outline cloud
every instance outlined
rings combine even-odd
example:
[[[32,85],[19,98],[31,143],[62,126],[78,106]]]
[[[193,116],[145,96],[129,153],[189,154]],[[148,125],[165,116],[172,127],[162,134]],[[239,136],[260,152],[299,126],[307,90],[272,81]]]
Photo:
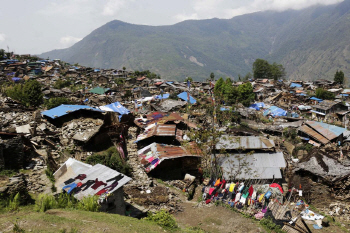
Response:
[[[112,16],[113,15],[117,12],[122,8],[125,6],[125,0],[109,0],[106,4],[103,9],[102,15],[108,16]]]
[[[66,37],[61,37],[60,42],[62,48],[66,48],[69,47],[78,42],[81,40],[82,40],[82,38],[78,38],[71,36],[64,36]]]
[[[6,35],[2,33],[0,33],[0,42],[1,42],[5,41],[6,37]]]
[[[193,19],[199,19],[198,14],[196,13],[194,13],[189,15],[183,14],[179,14],[174,16],[175,19],[179,21],[183,21]]]

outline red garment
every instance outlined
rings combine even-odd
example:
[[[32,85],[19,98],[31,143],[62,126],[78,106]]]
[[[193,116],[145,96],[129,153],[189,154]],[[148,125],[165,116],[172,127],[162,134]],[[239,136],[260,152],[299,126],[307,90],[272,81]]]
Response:
[[[108,184],[101,181],[97,181],[99,180],[96,178],[95,183],[91,188],[95,190],[101,186],[102,185],[106,186]]]
[[[271,184],[270,183],[270,187],[276,188],[280,188],[279,189],[283,195],[283,190],[281,186],[279,184],[275,183]]]
[[[249,194],[249,196],[253,196],[252,195],[254,191],[252,184],[248,190]]]
[[[221,183],[222,183],[220,187],[221,189],[225,189],[226,182],[227,181],[223,179]]]
[[[207,199],[206,202],[206,204],[209,204],[211,200],[209,199]]]
[[[102,194],[108,191],[106,190],[108,189],[103,189],[101,190],[94,195],[96,195],[100,196]]]
[[[80,182],[77,184],[77,188],[78,187],[82,186],[82,183]]]

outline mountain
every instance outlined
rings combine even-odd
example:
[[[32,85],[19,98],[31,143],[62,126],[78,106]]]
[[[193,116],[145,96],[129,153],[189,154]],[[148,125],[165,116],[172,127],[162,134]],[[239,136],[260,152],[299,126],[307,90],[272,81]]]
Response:
[[[337,4],[326,6],[319,5],[301,10],[290,10],[282,12],[265,11],[235,17],[230,19],[189,20],[168,26],[147,26],[130,24],[116,20],[108,23],[97,29],[80,41],[69,48],[47,52],[40,55],[42,57],[58,58],[73,63],[102,68],[120,68],[124,66],[128,69],[139,70],[149,69],[167,79],[183,80],[187,75],[199,81],[208,78],[210,73],[214,72],[217,76],[225,76],[237,78],[238,74],[243,75],[252,70],[252,65],[256,58],[261,58],[281,64],[286,68],[287,78],[296,79],[313,80],[323,78],[332,80],[337,69],[343,70],[345,74],[350,73],[350,44],[348,40],[350,36],[350,0],[346,0]]]

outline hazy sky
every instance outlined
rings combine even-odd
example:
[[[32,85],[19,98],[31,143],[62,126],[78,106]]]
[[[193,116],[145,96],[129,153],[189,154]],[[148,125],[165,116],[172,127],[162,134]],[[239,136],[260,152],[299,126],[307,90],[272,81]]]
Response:
[[[300,9],[317,4],[322,4],[326,5],[344,1],[342,0],[171,0],[59,0],[0,0],[1,5],[0,10],[0,48],[7,49],[8,45],[10,50],[20,54],[28,53],[33,54],[37,54],[51,50],[56,49],[69,47],[90,33],[95,29],[114,19],[121,20],[129,23],[149,25],[170,25],[188,19],[227,18],[231,18],[235,16],[258,11],[267,10],[275,10],[282,11],[288,9]]]

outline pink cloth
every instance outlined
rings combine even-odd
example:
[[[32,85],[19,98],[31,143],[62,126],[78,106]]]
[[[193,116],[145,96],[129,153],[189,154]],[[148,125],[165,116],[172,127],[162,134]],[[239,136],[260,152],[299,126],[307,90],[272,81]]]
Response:
[[[255,218],[259,220],[260,220],[264,217],[264,213],[260,212],[256,214],[255,213]]]

